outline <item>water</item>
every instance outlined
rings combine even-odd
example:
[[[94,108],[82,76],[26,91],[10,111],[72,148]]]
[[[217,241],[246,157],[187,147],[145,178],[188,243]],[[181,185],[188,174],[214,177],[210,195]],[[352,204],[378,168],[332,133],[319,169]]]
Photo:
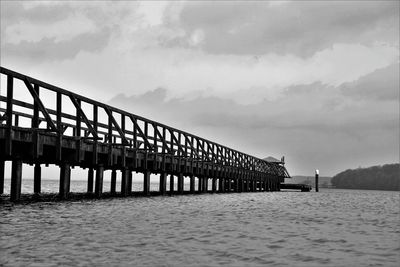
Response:
[[[54,266],[59,265],[82,266],[229,266],[397,266],[400,262],[400,237],[399,192],[377,191],[335,190],[322,189],[319,193],[283,192],[216,194],[95,200],[43,203],[24,205],[0,205],[1,234],[0,239],[0,266]],[[53,186],[47,184],[43,187],[47,190]]]

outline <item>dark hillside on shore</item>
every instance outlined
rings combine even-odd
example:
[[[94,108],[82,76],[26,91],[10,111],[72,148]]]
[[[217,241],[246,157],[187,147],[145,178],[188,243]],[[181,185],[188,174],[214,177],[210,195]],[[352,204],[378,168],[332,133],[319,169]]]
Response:
[[[349,170],[344,171],[334,176],[331,181],[333,186],[337,188],[350,189],[359,189],[382,190],[393,190],[400,191],[400,164],[387,164],[382,166],[376,166],[365,168],[361,168]]]

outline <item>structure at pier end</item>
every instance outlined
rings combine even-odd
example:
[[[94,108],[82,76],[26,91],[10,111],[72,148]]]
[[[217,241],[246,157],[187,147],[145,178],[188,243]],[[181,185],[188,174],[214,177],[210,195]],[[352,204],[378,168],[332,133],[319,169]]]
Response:
[[[127,196],[132,194],[132,178],[133,172],[143,173],[143,195],[150,195],[150,174],[158,174],[160,180],[158,194],[182,194],[186,193],[227,192],[279,191],[281,182],[290,177],[285,167],[283,160],[274,162],[267,159],[260,159],[197,136],[133,114],[60,88],[5,68],[0,68],[2,83],[6,84],[6,90],[0,90],[0,194],[4,194],[4,171],[5,161],[12,161],[10,200],[17,201],[21,198],[22,163],[34,165],[34,194],[41,194],[41,171],[42,165],[54,164],[60,167],[59,194],[60,199],[67,199],[70,193],[71,168],[75,166],[88,169],[87,192],[101,198],[103,192],[103,176],[105,170],[111,170],[110,195]],[[24,100],[16,98],[16,89],[24,94]],[[121,177],[121,186],[117,190],[116,183],[118,172]],[[185,178],[190,179],[190,188],[184,189]],[[177,188],[174,187],[174,179],[177,179]],[[169,180],[169,191],[166,185]]]

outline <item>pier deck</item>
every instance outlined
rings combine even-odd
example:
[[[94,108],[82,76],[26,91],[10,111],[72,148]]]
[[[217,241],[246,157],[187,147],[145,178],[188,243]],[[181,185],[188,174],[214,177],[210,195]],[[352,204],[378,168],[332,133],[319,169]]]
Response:
[[[190,193],[201,193],[207,191],[208,183],[212,183],[211,192],[233,192],[278,191],[285,178],[290,177],[283,162],[268,162],[197,136],[107,105],[5,68],[1,67],[0,72],[8,90],[2,90],[0,96],[0,182],[0,194],[4,194],[4,167],[6,161],[12,161],[10,200],[15,202],[21,198],[22,163],[34,165],[34,194],[41,194],[41,171],[42,165],[54,164],[60,167],[59,198],[67,199],[70,191],[71,168],[76,166],[88,169],[88,182],[87,191],[97,197],[103,195],[103,178],[105,170],[112,170],[110,194],[117,194],[123,196],[132,195],[132,172],[139,172],[143,174],[143,195],[150,195],[150,174],[158,174],[160,179],[159,194],[167,193],[167,176],[170,175],[170,193],[184,194],[184,179],[190,179]],[[117,173],[121,174],[121,189],[116,188]],[[25,95],[24,100],[16,99],[16,90]],[[175,177],[178,183],[176,191],[173,186]],[[197,191],[195,187],[195,178],[199,180]]]

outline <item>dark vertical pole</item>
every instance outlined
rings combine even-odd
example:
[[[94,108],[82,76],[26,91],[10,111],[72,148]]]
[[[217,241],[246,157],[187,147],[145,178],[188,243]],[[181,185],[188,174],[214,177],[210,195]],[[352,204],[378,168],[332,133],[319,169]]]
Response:
[[[195,193],[195,179],[194,175],[191,175],[190,178],[190,193],[193,193],[191,194]]]
[[[206,177],[204,177],[202,178],[203,182],[202,191],[205,193],[207,193],[208,189],[208,178]]]
[[[219,178],[219,192],[224,192],[224,179],[223,178]]]
[[[7,77],[7,98],[6,115],[7,113],[6,122],[7,128],[6,132],[5,153],[8,156],[10,156],[12,151],[12,142],[11,138],[12,124],[13,102],[12,104],[13,96],[13,78],[10,74]]]
[[[36,163],[34,169],[34,193],[36,194],[40,194],[41,192],[41,168],[40,163]]]
[[[60,176],[59,191],[59,195],[61,199],[65,199],[68,197],[70,185],[70,175],[71,173],[70,164],[66,163],[62,163],[60,167]]]
[[[150,191],[150,172],[148,171],[144,171],[144,179],[143,190],[145,196],[149,195]]]
[[[19,160],[14,160],[12,163],[11,185],[10,196],[10,200],[13,201],[19,201],[20,199],[21,193],[22,173],[22,161],[18,159]]]
[[[102,165],[98,165],[96,171],[95,189],[95,196],[97,197],[101,197],[103,190],[103,185],[104,167]]]
[[[159,189],[161,194],[164,195],[165,195],[166,191],[166,186],[167,174],[164,172],[163,171],[160,175],[160,187]]]
[[[172,194],[174,191],[174,175],[171,174],[170,177],[170,193]]]
[[[212,192],[215,193],[217,188],[217,179],[216,178],[212,178]]]
[[[98,109],[96,105],[93,105],[93,128],[94,130],[97,134],[99,137],[98,130]],[[97,165],[98,158],[97,149],[98,140],[96,139],[95,138],[93,145],[92,163],[96,165]]]
[[[123,168],[121,171],[121,196],[126,196],[127,194],[127,184],[128,176],[129,176],[128,172],[130,172],[130,170]]]
[[[179,173],[177,179],[178,177],[178,194],[183,194],[184,188],[184,178],[182,173]]]
[[[201,193],[202,191],[203,186],[202,179],[201,177],[198,177],[198,192]]]
[[[2,160],[0,162],[0,195],[4,193],[4,184],[5,168],[5,162],[6,161]]]
[[[315,173],[315,191],[318,192],[319,192],[319,185],[318,181],[319,177],[319,170],[316,170]]]
[[[94,177],[94,172],[93,168],[90,167],[88,171],[88,180],[87,189],[87,193],[93,193],[93,189]]]
[[[132,170],[128,169],[127,183],[126,188],[127,186],[126,191],[129,196],[132,192],[132,186],[133,178],[133,174]]]
[[[232,179],[230,178],[226,179],[228,180],[227,185],[228,189],[227,187],[228,192],[231,192],[232,190]]]
[[[111,186],[110,190],[111,194],[115,194],[116,192],[116,181],[117,173],[115,169],[113,169],[111,173]]]
[[[38,128],[39,124],[39,109],[38,105],[36,101],[34,101],[33,113],[33,117],[31,123],[32,128]],[[40,90],[39,92],[39,87],[36,83],[34,86],[34,90],[39,97]]]
[[[60,92],[57,92],[56,101],[56,124],[58,129],[57,133],[56,152],[56,159],[57,161],[61,161],[62,155],[62,128],[61,124],[62,108],[62,96]]]

